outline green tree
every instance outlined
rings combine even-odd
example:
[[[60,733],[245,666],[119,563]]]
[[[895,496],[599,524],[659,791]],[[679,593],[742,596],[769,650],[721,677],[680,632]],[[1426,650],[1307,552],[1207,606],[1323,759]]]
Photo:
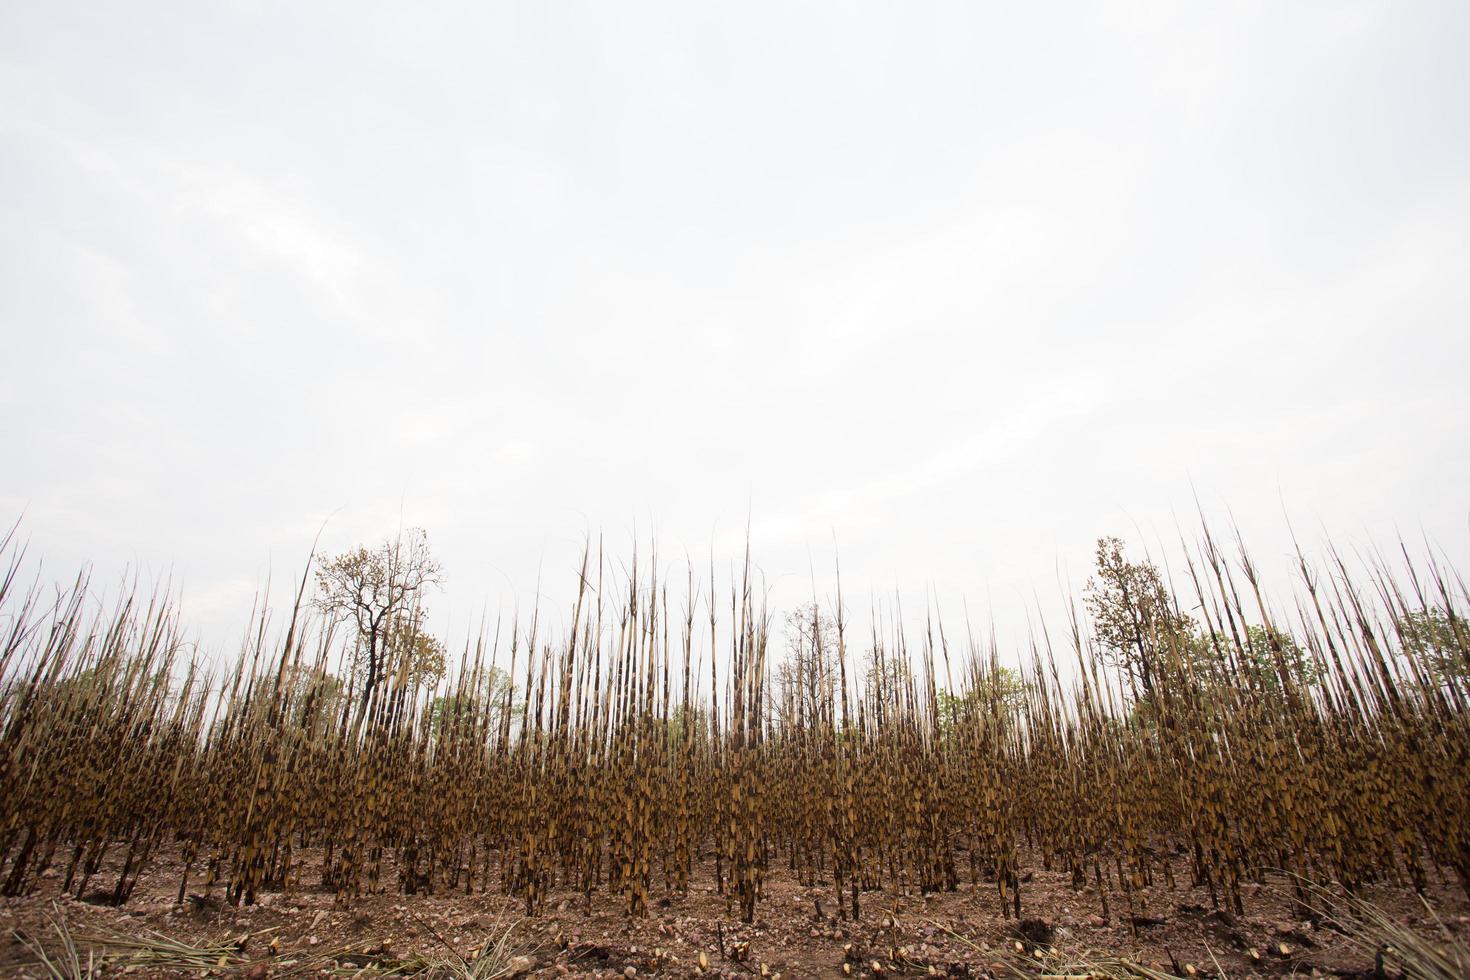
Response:
[[[1291,634],[1256,624],[1249,624],[1240,638],[1240,649],[1230,634],[1217,630],[1211,636],[1199,629],[1189,645],[1191,666],[1197,679],[1206,684],[1234,684],[1244,681],[1255,689],[1273,693],[1282,692],[1281,666],[1294,683],[1309,685],[1316,682],[1318,675],[1317,663],[1308,651],[1301,646]]]
[[[1124,555],[1122,541],[1114,536],[1098,539],[1095,555],[1095,573],[1084,590],[1084,602],[1093,622],[1094,636],[1105,658],[1139,686],[1145,699],[1152,697],[1165,664],[1165,653],[1171,642],[1176,644],[1194,631],[1192,618],[1178,612],[1157,567],[1150,562],[1131,562]]]
[[[681,704],[674,707],[667,719],[655,719],[655,726],[667,740],[671,748],[696,747],[706,743],[709,737],[709,717],[707,709],[696,706]]]
[[[997,665],[977,675],[974,684],[958,693],[942,690],[938,693],[939,718],[941,731],[948,733],[958,724],[969,718],[984,717],[997,719],[1003,724],[1009,724],[1024,708],[1027,690],[1020,673],[1012,668]]]
[[[1470,681],[1470,625],[1463,616],[1439,607],[1430,607],[1426,609],[1407,612],[1398,618],[1395,624],[1403,655],[1419,660],[1439,684]]]
[[[457,690],[435,698],[430,707],[430,723],[433,731],[441,738],[453,731],[468,731],[479,730],[491,733],[498,732],[507,712],[512,720],[519,716],[521,707],[516,688],[508,672],[496,666],[490,666],[476,678],[470,678]]]

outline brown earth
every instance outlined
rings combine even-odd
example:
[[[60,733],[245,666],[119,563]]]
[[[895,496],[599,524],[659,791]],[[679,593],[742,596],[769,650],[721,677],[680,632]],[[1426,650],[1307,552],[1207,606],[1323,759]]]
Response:
[[[1067,875],[1035,869],[1022,880],[1023,921],[1002,917],[994,885],[926,895],[892,889],[862,893],[862,920],[856,924],[837,919],[831,890],[801,886],[783,866],[771,870],[754,925],[742,925],[732,903],[714,891],[712,862],[698,870],[687,896],[655,894],[646,919],[628,919],[620,899],[596,892],[589,905],[577,891],[551,891],[543,915],[525,920],[520,901],[498,894],[375,895],[339,910],[328,892],[305,888],[288,893],[264,893],[254,906],[229,907],[220,888],[175,906],[181,866],[167,856],[153,863],[124,907],[58,897],[61,881],[51,877],[31,896],[0,900],[0,976],[46,977],[16,931],[55,950],[58,938],[49,917],[60,916],[85,952],[89,938],[158,934],[192,944],[208,942],[230,947],[210,969],[169,970],[145,962],[126,971],[136,976],[241,976],[382,975],[454,953],[465,957],[511,928],[510,941],[525,976],[693,976],[704,954],[708,974],[735,977],[778,973],[786,978],[892,975],[1000,976],[1079,973],[1081,963],[1120,958],[1180,976],[1371,975],[1374,959],[1329,925],[1298,916],[1279,879],[1246,886],[1246,915],[1239,917],[1213,910],[1202,888],[1153,886],[1136,895],[1131,916],[1120,893],[1110,894],[1111,918],[1105,921],[1095,887],[1074,891]],[[1454,881],[1432,877],[1425,899],[1439,921],[1470,943],[1470,905]],[[1361,895],[1427,935],[1437,928],[1426,903],[1404,886],[1382,885]],[[105,869],[93,881],[111,885]]]

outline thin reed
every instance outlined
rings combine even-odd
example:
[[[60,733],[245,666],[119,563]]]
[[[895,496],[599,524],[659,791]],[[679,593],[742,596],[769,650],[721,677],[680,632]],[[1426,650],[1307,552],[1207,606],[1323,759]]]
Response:
[[[999,650],[931,614],[919,629],[876,613],[861,628],[839,595],[778,628],[748,558],[725,587],[689,572],[663,581],[654,558],[621,567],[589,552],[562,631],[539,609],[468,644],[443,677],[427,683],[398,668],[361,696],[347,688],[344,635],[308,603],[308,577],[280,636],[259,613],[239,657],[225,670],[190,657],[168,597],[131,595],[98,609],[85,576],[57,594],[23,587],[13,534],[0,548],[0,892],[50,891],[120,904],[167,850],[180,902],[196,891],[248,905],[265,892],[327,887],[343,906],[368,893],[503,890],[536,917],[554,888],[645,915],[658,895],[685,891],[699,868],[747,922],[755,919],[772,866],[827,889],[841,916],[862,917],[866,893],[975,889],[1009,917],[1025,913],[1027,862],[1065,871],[1105,916],[1145,916],[1146,885],[1181,882],[1203,887],[1217,906],[1239,913],[1265,868],[1351,889],[1388,879],[1423,888],[1432,873],[1452,874],[1470,890],[1470,638],[1464,581],[1434,560],[1373,560],[1356,573],[1334,552],[1320,568],[1299,553],[1293,594],[1268,598],[1243,546],[1224,547],[1205,527],[1188,547],[1183,588],[1136,622],[1126,645],[1111,650],[1088,608],[1036,630],[1018,672],[1004,669]],[[1118,652],[1144,655],[1143,672]]]

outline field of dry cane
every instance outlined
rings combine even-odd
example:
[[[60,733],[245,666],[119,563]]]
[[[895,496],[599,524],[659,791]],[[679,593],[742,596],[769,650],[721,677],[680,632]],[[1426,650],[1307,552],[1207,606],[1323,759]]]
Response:
[[[999,653],[931,614],[917,631],[897,623],[858,630],[839,597],[829,603],[836,643],[811,701],[780,696],[772,682],[779,643],[748,558],[726,587],[652,578],[653,561],[617,567],[592,550],[580,571],[575,601],[553,634],[542,610],[472,644],[436,689],[415,688],[400,671],[363,703],[327,685],[341,645],[303,602],[271,627],[262,613],[229,668],[192,661],[167,598],[129,595],[100,611],[84,577],[60,593],[27,586],[14,538],[4,539],[0,604],[0,893],[76,897],[125,906],[144,874],[176,876],[176,894],[247,907],[270,893],[320,892],[345,911],[386,892],[405,904],[443,894],[508,896],[525,917],[541,917],[553,892],[639,920],[664,897],[684,895],[697,875],[746,924],[757,920],[774,874],[821,893],[833,917],[860,922],[902,895],[971,891],[1002,917],[1047,916],[1027,892],[1033,873],[1062,877],[1082,907],[1108,921],[1148,921],[1143,895],[1174,887],[1198,889],[1224,915],[1245,915],[1265,874],[1290,875],[1304,909],[1327,887],[1351,893],[1384,882],[1470,891],[1470,670],[1430,669],[1405,625],[1437,615],[1436,662],[1470,666],[1466,586],[1453,569],[1407,555],[1350,566],[1330,551],[1320,567],[1301,556],[1291,595],[1267,597],[1242,546],[1225,548],[1203,528],[1175,590],[1215,639],[1202,656],[1189,637],[1154,629],[1152,694],[1140,705],[1095,645],[1083,615],[1034,631],[1017,696],[994,685]],[[1284,668],[1268,679],[1240,667],[1280,652],[1254,650],[1247,623],[1292,636],[1314,665],[1305,680]],[[514,679],[492,703],[480,695],[493,667]]]

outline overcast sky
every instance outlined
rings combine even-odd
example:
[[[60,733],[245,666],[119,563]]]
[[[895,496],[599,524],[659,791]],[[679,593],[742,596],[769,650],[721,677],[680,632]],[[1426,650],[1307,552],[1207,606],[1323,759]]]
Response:
[[[189,621],[211,648],[230,646],[265,575],[297,575],[321,522],[328,552],[421,524],[449,577],[430,605],[444,631],[534,595],[569,600],[582,536],[602,530],[615,553],[656,531],[664,559],[737,559],[746,521],[777,607],[828,588],[835,540],[850,601],[899,587],[1023,627],[1028,608],[1085,579],[1093,539],[1105,532],[1154,543],[1192,520],[1195,493],[1217,519],[1233,514],[1266,563],[1284,565],[1286,509],[1312,543],[1324,526],[1347,544],[1425,534],[1470,568],[1470,3],[679,4],[44,3],[0,4],[0,519],[16,518],[55,577],[90,559],[107,582],[128,566],[173,578]]]

